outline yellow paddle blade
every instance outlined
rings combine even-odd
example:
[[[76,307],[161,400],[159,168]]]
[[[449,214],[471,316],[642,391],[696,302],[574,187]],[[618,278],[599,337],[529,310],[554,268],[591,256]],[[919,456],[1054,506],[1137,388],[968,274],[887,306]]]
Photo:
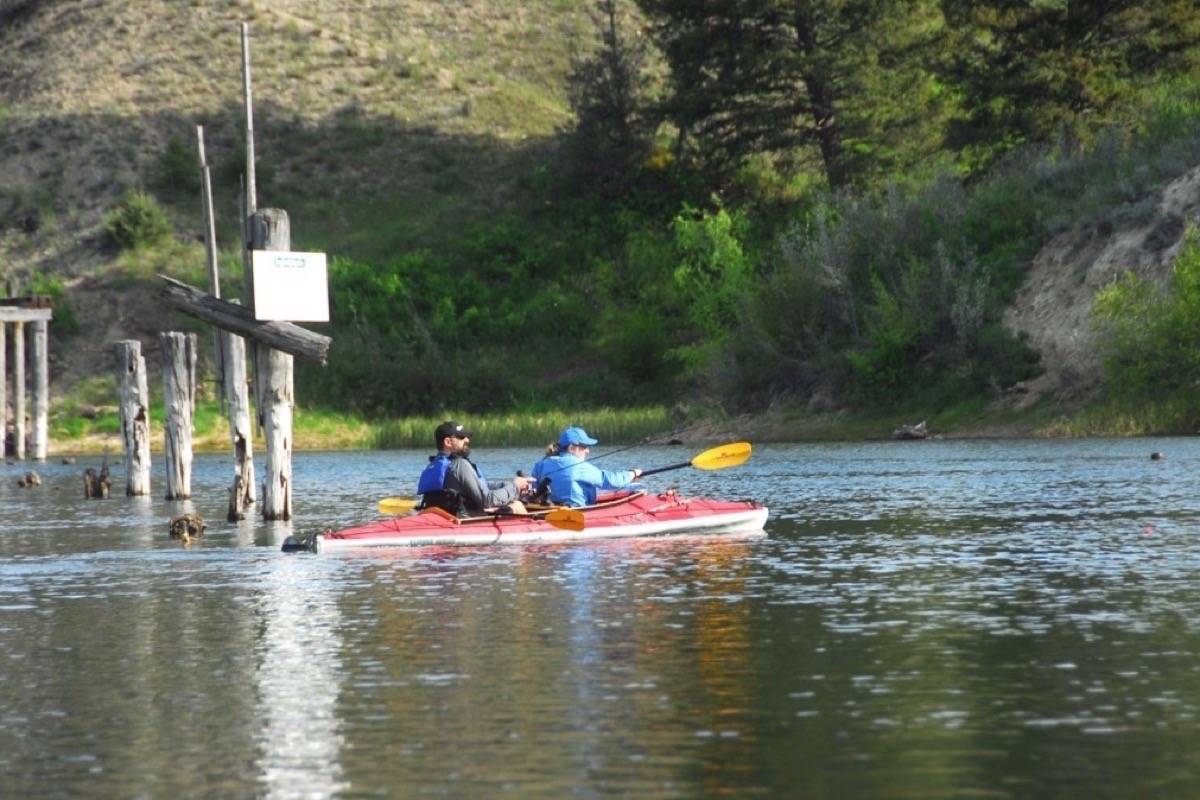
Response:
[[[584,518],[584,514],[577,510],[566,508],[557,508],[548,512],[544,518],[549,523],[555,527],[578,532],[584,530],[585,526]]]
[[[418,502],[416,499],[403,497],[387,497],[378,502],[378,509],[380,513],[389,514],[400,514],[407,513],[415,509]]]
[[[694,467],[706,470],[722,469],[739,465],[748,460],[751,454],[751,444],[747,442],[737,442],[718,446],[705,451],[694,457],[690,463]]]

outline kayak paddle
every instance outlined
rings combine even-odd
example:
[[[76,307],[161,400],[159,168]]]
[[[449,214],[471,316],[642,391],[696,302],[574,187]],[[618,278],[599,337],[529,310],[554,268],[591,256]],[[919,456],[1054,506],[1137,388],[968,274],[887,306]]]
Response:
[[[548,512],[544,518],[551,525],[558,528],[575,531],[580,531],[584,529],[584,516],[582,512],[568,508],[557,508]],[[377,506],[381,513],[394,515],[405,514],[415,510],[418,501],[412,498],[398,497],[389,497],[381,500]]]
[[[747,461],[751,454],[751,444],[747,442],[738,442],[721,445],[707,450],[694,457],[690,461],[643,471],[640,477],[691,466],[705,470],[717,470],[737,466]]]
[[[585,526],[584,516],[583,512],[569,508],[555,508],[547,513],[543,519],[554,527],[578,532],[584,530]]]
[[[378,512],[385,514],[403,514],[414,510],[419,501],[415,498],[401,497],[388,497],[379,501],[378,506]]]

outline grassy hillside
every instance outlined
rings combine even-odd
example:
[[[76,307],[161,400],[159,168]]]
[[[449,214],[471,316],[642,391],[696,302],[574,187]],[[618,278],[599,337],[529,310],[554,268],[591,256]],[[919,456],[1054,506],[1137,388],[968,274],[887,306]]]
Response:
[[[321,250],[369,263],[383,263],[419,246],[436,250],[474,220],[488,220],[523,198],[569,115],[565,84],[571,54],[591,46],[594,32],[583,3],[553,0],[523,2],[395,0],[362,4],[328,0],[144,0],[3,0],[0,4],[0,281],[44,287],[48,276],[62,278],[75,318],[57,332],[78,328],[85,336],[52,338],[54,394],[60,395],[87,375],[106,372],[111,341],[140,337],[152,351],[157,330],[201,328],[181,315],[160,313],[151,294],[158,271],[203,282],[202,230],[195,155],[195,127],[203,124],[215,187],[225,293],[242,283],[236,212],[243,169],[240,22],[250,23],[259,205],[286,208],[292,219],[293,248]],[[148,188],[172,214],[177,243],[148,252],[118,254],[102,237],[105,217],[130,188]]]
[[[251,23],[260,203],[290,210],[297,244],[316,245],[366,258],[393,251],[413,238],[505,202],[513,180],[568,114],[563,81],[570,51],[588,42],[590,25],[579,3],[545,0],[520,3],[396,0],[359,4],[325,0],[283,1],[119,0],[8,0],[0,9],[0,221],[0,270],[28,273],[39,269],[81,276],[102,268],[103,257],[78,234],[96,230],[102,215],[125,189],[162,178],[178,188],[187,176],[178,161],[163,164],[169,145],[194,153],[194,125],[204,124],[227,238],[242,164],[240,145],[240,21]],[[177,197],[180,227],[201,228],[186,215],[198,207],[198,197]]]

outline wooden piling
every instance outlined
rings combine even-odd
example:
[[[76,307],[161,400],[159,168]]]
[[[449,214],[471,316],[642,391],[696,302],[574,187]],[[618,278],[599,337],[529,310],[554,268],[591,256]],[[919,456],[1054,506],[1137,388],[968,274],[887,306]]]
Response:
[[[163,362],[165,421],[164,454],[166,465],[166,500],[172,500],[191,498],[190,480],[193,457],[192,437],[197,349],[197,338],[195,333],[166,332],[159,335]]]
[[[25,362],[24,322],[15,322],[13,328],[13,362],[14,384],[13,419],[13,449],[15,456],[18,460],[25,460],[26,454]]]
[[[32,450],[34,459],[44,461],[47,455],[48,445],[49,372],[48,361],[48,323],[45,319],[32,322],[33,330],[32,342],[34,366]]]
[[[265,436],[267,449],[262,504],[263,518],[289,520],[292,514],[291,475],[292,433],[292,416],[294,397],[292,356],[255,342],[257,373],[255,377],[256,399],[259,421]],[[257,250],[290,251],[290,223],[286,211],[279,209],[261,209],[250,217],[251,248]]]
[[[150,491],[149,397],[145,364],[141,351],[141,343],[136,340],[122,340],[115,344],[119,373],[119,409],[124,449],[127,480],[126,494],[132,496],[148,495]]]
[[[225,355],[225,375],[224,380],[230,432],[235,459],[234,467],[235,483],[230,504],[232,515],[234,507],[239,513],[255,503],[255,477],[254,473],[251,420],[246,371],[246,347],[244,338],[222,330],[223,351]]]
[[[258,406],[267,449],[262,505],[264,519],[290,520],[292,515],[292,415],[294,403],[293,388],[293,356],[257,344],[258,352],[258,364],[263,376],[261,382],[263,389]]]
[[[7,452],[8,412],[7,385],[7,323],[0,318],[0,459],[6,458]]]
[[[52,317],[49,299],[44,297],[12,297],[0,299],[0,456],[8,455],[26,459],[26,446],[31,442],[35,459],[44,460],[48,447],[49,374],[48,324]],[[30,432],[26,412],[26,355],[25,326],[28,322],[33,324],[30,347],[33,364],[33,424]],[[11,445],[7,445],[10,401],[11,405]],[[10,365],[13,377],[12,392],[8,388],[8,374]],[[11,325],[11,339],[8,334]]]

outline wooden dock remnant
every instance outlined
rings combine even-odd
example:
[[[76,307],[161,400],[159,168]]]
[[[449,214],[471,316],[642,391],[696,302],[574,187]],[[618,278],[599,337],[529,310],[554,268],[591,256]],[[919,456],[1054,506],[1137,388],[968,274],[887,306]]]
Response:
[[[263,519],[290,520],[292,515],[292,429],[294,398],[294,369],[293,356],[260,342],[255,342],[256,358],[256,405],[266,444],[263,496],[261,502]],[[285,210],[268,208],[255,211],[250,220],[251,247],[255,250],[290,251],[290,220]]]
[[[164,275],[159,275],[166,285],[160,290],[160,298],[169,305],[191,316],[286,353],[325,363],[331,339],[289,322],[281,321],[258,321],[250,308],[213,297],[192,286]]]
[[[37,296],[0,299],[0,457],[11,455],[22,461],[26,458],[27,444],[31,445],[34,459],[45,460],[48,448],[49,374],[48,325],[53,313],[49,298]],[[33,393],[32,402],[32,438],[27,424],[26,401],[26,346],[25,327],[28,323],[32,328]],[[10,363],[13,380],[11,431],[11,446],[8,441],[9,427],[8,367]],[[11,331],[11,363],[8,359],[8,331]]]
[[[230,496],[229,521],[243,518],[245,509],[253,505],[256,501],[252,430],[246,370],[246,348],[244,339],[232,333],[221,331],[225,375],[224,379],[225,397],[234,456],[234,480]]]
[[[165,332],[160,334],[160,345],[163,362],[165,421],[164,454],[166,465],[166,500],[187,499],[191,497],[191,470],[193,459],[192,438],[196,383],[197,338],[195,333]]]
[[[119,412],[124,449],[127,480],[126,496],[141,496],[150,494],[150,465],[149,396],[145,363],[141,350],[141,343],[136,340],[123,340],[116,343],[115,348],[119,374]]]

